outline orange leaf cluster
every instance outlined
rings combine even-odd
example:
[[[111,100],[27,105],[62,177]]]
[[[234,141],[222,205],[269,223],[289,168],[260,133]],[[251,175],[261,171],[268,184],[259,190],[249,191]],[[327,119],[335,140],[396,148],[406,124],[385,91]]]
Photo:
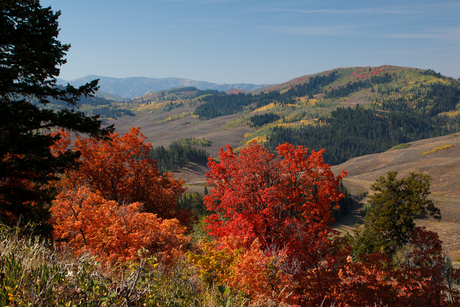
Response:
[[[137,202],[121,207],[117,202],[104,199],[99,192],[93,193],[85,186],[74,190],[70,190],[60,193],[51,209],[55,240],[62,241],[67,245],[72,247],[79,253],[86,251],[96,255],[101,259],[112,263],[138,259],[137,251],[145,247],[150,253],[155,253],[165,260],[169,261],[180,252],[181,247],[189,242],[189,238],[184,236],[185,227],[181,225],[177,219],[164,220],[151,213],[139,212],[142,204]]]
[[[151,253],[159,254],[164,258],[171,258],[190,240],[184,236],[186,229],[177,219],[188,223],[188,214],[177,209],[176,204],[177,199],[183,192],[182,182],[176,180],[169,174],[160,175],[156,163],[148,157],[150,144],[144,143],[145,137],[140,133],[139,128],[132,128],[129,133],[119,137],[117,133],[110,134],[107,140],[92,138],[86,139],[78,138],[73,148],[81,152],[79,168],[68,170],[57,185],[60,192],[51,209],[55,238],[64,241],[79,251],[89,251],[110,262],[137,259],[137,251],[141,248],[146,248]],[[69,135],[64,133],[60,141],[52,149],[55,154],[65,151],[69,143],[66,139]]]
[[[92,191],[99,191],[105,199],[115,201],[121,204],[127,204],[140,201],[143,205],[142,211],[154,213],[163,218],[176,218],[176,200],[184,191],[181,181],[174,180],[171,174],[160,174],[156,162],[150,159],[148,155],[151,147],[150,143],[144,143],[145,138],[140,132],[140,128],[131,128],[130,132],[120,137],[117,133],[109,134],[109,140],[91,138],[87,139],[79,138],[74,145],[74,149],[81,152],[81,165],[62,180],[63,187],[77,188],[84,184],[88,184]]]

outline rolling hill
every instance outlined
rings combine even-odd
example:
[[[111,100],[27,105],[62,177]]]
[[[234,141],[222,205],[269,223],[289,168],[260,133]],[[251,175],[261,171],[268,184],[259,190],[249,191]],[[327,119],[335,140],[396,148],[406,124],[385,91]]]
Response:
[[[460,128],[458,106],[460,99],[459,81],[429,70],[390,66],[341,68],[293,79],[285,83],[256,92],[231,94],[214,90],[200,90],[195,87],[178,88],[151,93],[116,105],[119,109],[129,109],[137,116],[108,120],[123,134],[132,126],[139,126],[154,146],[166,146],[178,139],[192,137],[209,139],[212,145],[205,149],[213,156],[227,143],[236,148],[253,140],[264,143],[272,150],[280,143],[288,142],[318,150],[326,147],[328,163],[339,164],[353,157],[384,151],[398,144],[457,132]]]

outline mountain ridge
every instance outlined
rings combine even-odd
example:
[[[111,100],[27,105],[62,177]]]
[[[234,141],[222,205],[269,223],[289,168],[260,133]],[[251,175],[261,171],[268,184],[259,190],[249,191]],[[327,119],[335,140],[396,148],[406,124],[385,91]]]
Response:
[[[174,88],[187,87],[195,87],[200,90],[212,89],[225,92],[230,90],[237,89],[250,92],[259,88],[269,86],[266,84],[247,84],[249,83],[220,84],[204,81],[198,81],[186,78],[178,78],[174,77],[162,78],[134,77],[120,78],[91,75],[88,76],[67,81],[62,79],[58,79],[58,83],[64,85],[68,83],[74,86],[81,86],[95,79],[99,79],[100,92],[108,93],[128,99],[139,97],[150,93]]]

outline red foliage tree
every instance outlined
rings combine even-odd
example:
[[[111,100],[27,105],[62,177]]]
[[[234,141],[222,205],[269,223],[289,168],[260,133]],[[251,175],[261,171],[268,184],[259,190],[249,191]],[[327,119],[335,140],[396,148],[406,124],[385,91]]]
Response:
[[[323,151],[314,152],[300,146],[296,147],[286,143],[277,148],[278,153],[276,157],[260,145],[253,143],[236,154],[227,144],[227,151],[220,150],[220,163],[211,159],[209,163],[210,170],[207,175],[209,185],[214,186],[209,195],[204,198],[208,210],[217,212],[207,218],[207,228],[212,236],[221,237],[232,235],[247,237],[251,243],[256,237],[266,252],[274,248],[287,250],[288,255],[307,266],[316,261],[317,250],[328,241],[327,237],[333,220],[331,211],[343,196],[338,190],[339,180],[345,176],[344,172],[336,178],[332,172],[329,165],[324,163],[322,156]]]

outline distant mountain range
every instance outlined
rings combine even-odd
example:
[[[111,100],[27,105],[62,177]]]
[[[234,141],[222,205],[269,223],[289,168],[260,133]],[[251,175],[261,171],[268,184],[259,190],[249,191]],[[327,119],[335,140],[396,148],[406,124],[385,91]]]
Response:
[[[267,86],[267,84],[258,85],[241,83],[235,84],[219,84],[182,78],[154,78],[140,77],[118,78],[100,76],[92,75],[68,81],[62,79],[58,79],[58,84],[66,85],[68,83],[74,86],[79,86],[98,78],[99,80],[100,89],[97,95],[108,99],[121,100],[113,96],[114,95],[124,98],[129,99],[142,96],[150,93],[180,87],[195,87],[200,90],[213,89],[213,90],[226,91],[234,89],[239,89],[247,91],[252,91]]]

